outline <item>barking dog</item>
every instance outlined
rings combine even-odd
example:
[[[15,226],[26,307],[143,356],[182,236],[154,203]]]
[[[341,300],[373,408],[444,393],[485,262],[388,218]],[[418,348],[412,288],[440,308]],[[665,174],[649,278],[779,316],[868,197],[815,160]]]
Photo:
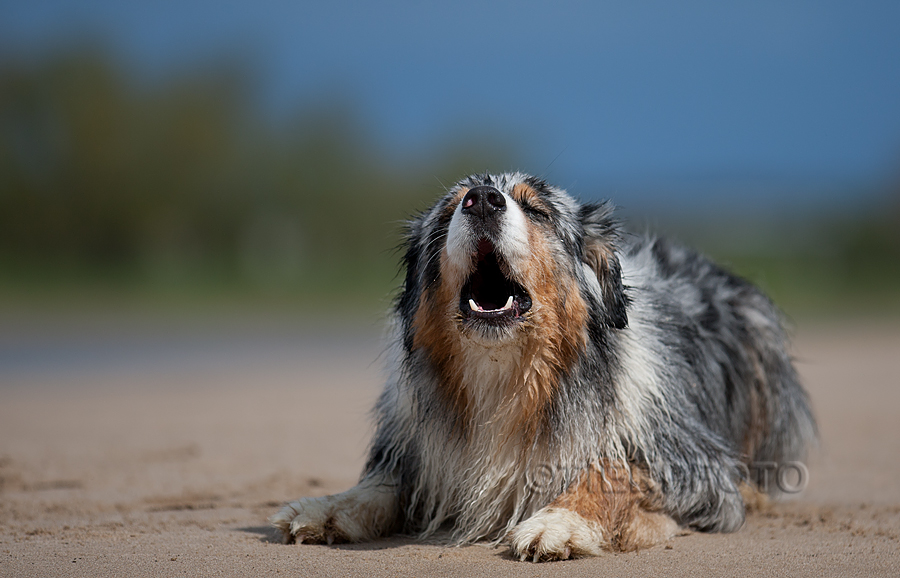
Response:
[[[399,531],[424,536],[448,530],[455,542],[506,541],[516,557],[539,561],[645,548],[669,539],[681,527],[729,533],[742,526],[745,510],[740,489],[749,464],[800,461],[817,433],[808,402],[789,357],[778,311],[759,290],[693,252],[660,239],[628,237],[612,218],[610,204],[583,204],[537,178],[517,173],[473,176],[461,181],[428,211],[411,221],[406,242],[404,286],[395,304],[390,376],[376,407],[377,429],[359,485],[341,494],[292,502],[271,519],[287,542],[364,541]]]

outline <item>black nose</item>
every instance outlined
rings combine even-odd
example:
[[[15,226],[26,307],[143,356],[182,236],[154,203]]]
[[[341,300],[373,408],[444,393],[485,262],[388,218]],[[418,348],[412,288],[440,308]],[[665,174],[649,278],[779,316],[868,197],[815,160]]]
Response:
[[[496,212],[504,211],[506,208],[506,200],[502,193],[497,189],[493,187],[484,185],[472,188],[466,194],[462,202],[462,212],[484,218]]]

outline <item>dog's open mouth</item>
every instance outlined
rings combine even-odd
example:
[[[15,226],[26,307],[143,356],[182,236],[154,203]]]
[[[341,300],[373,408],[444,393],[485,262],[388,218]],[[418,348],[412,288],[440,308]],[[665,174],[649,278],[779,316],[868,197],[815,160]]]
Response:
[[[504,266],[493,245],[490,241],[483,239],[479,243],[476,257],[477,261],[475,269],[462,289],[460,299],[460,309],[465,317],[489,321],[514,320],[520,317],[531,308],[532,303],[529,294],[522,285],[507,277],[503,270]]]

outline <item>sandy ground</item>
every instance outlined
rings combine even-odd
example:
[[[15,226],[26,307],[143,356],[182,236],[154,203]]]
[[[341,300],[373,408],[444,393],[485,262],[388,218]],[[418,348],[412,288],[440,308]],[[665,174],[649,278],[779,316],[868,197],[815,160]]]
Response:
[[[456,548],[398,538],[360,545],[320,546],[279,544],[265,521],[285,500],[345,490],[357,480],[371,428],[366,414],[379,390],[381,376],[377,332],[347,329],[322,336],[309,332],[271,334],[257,326],[246,339],[238,330],[184,337],[161,326],[149,332],[69,326],[65,331],[8,323],[0,336],[0,576],[366,576],[703,576],[898,576],[900,567],[900,325],[833,324],[798,328],[795,353],[820,421],[823,448],[809,461],[809,488],[794,499],[750,514],[744,528],[732,535],[689,534],[648,551],[537,565],[510,560],[505,550],[480,545]]]

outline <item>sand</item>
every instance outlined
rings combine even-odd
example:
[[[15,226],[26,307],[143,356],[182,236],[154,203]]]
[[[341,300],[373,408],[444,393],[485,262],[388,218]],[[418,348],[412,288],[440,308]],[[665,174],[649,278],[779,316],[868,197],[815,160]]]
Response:
[[[375,330],[345,327],[327,332],[256,325],[249,331],[239,323],[200,331],[158,324],[150,328],[100,323],[32,324],[20,319],[5,324],[0,335],[0,575],[5,576],[394,576],[706,576],[898,576],[900,565],[900,325],[845,323],[802,325],[796,330],[795,355],[821,424],[822,447],[809,461],[809,487],[795,498],[751,512],[744,527],[733,535],[690,533],[647,551],[538,565],[511,560],[504,549],[480,545],[459,548],[398,538],[358,545],[281,545],[265,520],[286,500],[342,491],[356,482],[371,429],[367,413],[381,387],[380,346]]]

